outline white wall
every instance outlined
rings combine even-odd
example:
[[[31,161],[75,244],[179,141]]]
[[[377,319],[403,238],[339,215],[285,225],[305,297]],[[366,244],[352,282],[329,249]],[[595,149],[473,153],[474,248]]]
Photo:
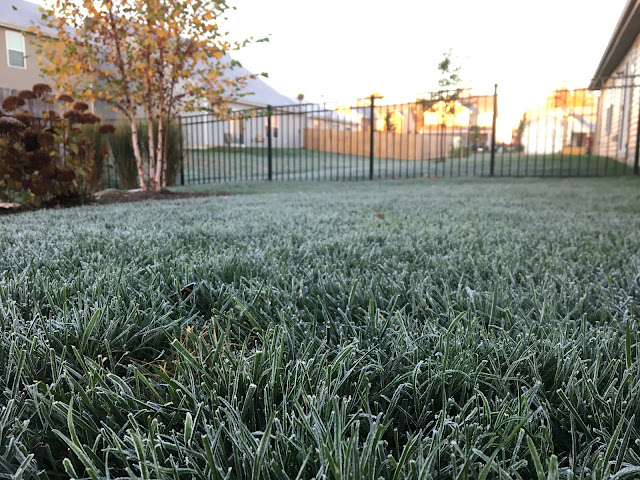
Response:
[[[528,121],[525,128],[522,142],[525,154],[552,154],[561,153],[563,146],[563,140],[565,132],[565,121],[562,114],[555,114],[549,111],[546,115],[535,118]]]
[[[207,148],[221,146],[268,147],[267,130],[267,117],[262,115],[258,116],[227,121],[215,120],[212,116],[200,115],[183,115],[183,131],[187,148]],[[305,116],[300,114],[272,115],[272,148],[302,148],[302,131],[305,127]]]

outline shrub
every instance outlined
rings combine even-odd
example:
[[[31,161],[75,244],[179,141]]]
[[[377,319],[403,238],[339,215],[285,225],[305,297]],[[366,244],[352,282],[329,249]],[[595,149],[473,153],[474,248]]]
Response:
[[[103,187],[105,179],[104,176],[106,165],[106,161],[108,157],[108,151],[104,135],[112,131],[106,127],[114,128],[108,124],[97,125],[95,124],[82,125],[82,132],[90,141],[92,148],[90,161],[92,167],[87,173],[85,180],[88,192],[94,193]]]
[[[181,168],[182,158],[182,130],[180,124],[177,122],[173,122],[169,125],[168,132],[168,141],[169,139],[167,154],[167,185],[170,186],[175,185],[176,180]]]
[[[109,141],[117,175],[123,188],[127,189],[136,188],[138,181],[131,132],[131,127],[128,121],[117,122],[115,134],[110,137]],[[174,185],[181,166],[181,154],[182,132],[178,122],[172,122],[165,130],[165,136],[168,131],[167,166],[167,186]],[[148,146],[148,122],[140,119],[137,123],[138,137],[138,145],[144,162],[148,164],[149,155]],[[157,122],[154,121],[154,132],[158,130]]]
[[[131,135],[131,127],[128,121],[123,120],[116,123],[115,133],[109,137],[109,144],[114,163],[115,171],[123,189],[131,189],[137,186],[138,179]]]
[[[469,154],[469,147],[465,145],[461,146],[457,146],[451,145],[450,152],[450,158],[467,157]]]
[[[37,119],[21,108],[25,105],[24,99],[42,98],[46,101],[52,101],[45,96],[52,91],[46,84],[38,84],[31,90],[23,90],[19,94],[7,97],[2,104],[3,113],[0,117],[0,199],[18,201],[39,206],[45,203],[66,198],[83,199],[100,187],[103,158],[106,152],[98,134],[99,117],[88,111],[88,104],[80,102],[74,104],[60,116],[54,109],[44,113],[42,119]],[[67,102],[70,97],[66,95],[57,100]]]

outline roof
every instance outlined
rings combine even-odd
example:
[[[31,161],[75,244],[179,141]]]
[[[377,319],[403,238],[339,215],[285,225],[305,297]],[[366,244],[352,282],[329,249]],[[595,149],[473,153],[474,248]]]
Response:
[[[302,104],[302,110],[311,118],[332,122],[350,124],[355,125],[359,125],[360,123],[359,119],[354,119],[351,114],[340,111],[332,110],[328,110],[317,104]],[[362,116],[355,112],[354,112],[357,117]]]
[[[591,82],[589,88],[593,90],[599,90],[613,73],[627,54],[640,33],[640,0],[628,0],[628,1],[615,28],[612,36]]]
[[[255,78],[249,78],[246,84],[240,93],[244,93],[248,94],[234,100],[234,103],[246,104],[252,106],[283,106],[298,103],[291,98],[282,94],[269,85],[256,75]],[[234,66],[236,67],[224,69],[224,77],[230,80],[247,75],[249,76],[254,75],[249,70],[242,66]],[[219,60],[229,66],[233,60],[227,53]]]
[[[395,112],[405,117],[411,115],[410,105],[404,104],[400,104],[396,105],[374,105],[374,120],[381,117],[389,112]],[[351,107],[351,111],[352,110],[360,115],[365,119],[371,119],[371,106],[357,106],[355,107]]]
[[[568,116],[575,118],[579,123],[586,127],[590,130],[595,131],[596,129],[596,124],[591,122],[590,122],[584,118],[584,116],[573,113],[569,113]]]
[[[38,24],[44,27],[44,23],[42,20],[42,14],[40,11],[40,5],[23,0],[0,0],[0,26],[14,29],[24,31],[33,26]],[[45,33],[49,32],[53,34],[53,29],[42,28]]]

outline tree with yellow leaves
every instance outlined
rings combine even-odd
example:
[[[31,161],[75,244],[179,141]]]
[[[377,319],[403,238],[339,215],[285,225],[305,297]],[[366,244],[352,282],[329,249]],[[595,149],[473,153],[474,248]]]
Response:
[[[226,69],[232,69],[238,62],[221,62],[226,53],[239,48],[252,40],[230,43],[220,27],[230,8],[224,0],[46,0],[46,6],[42,9],[45,26],[56,31],[57,39],[44,35],[41,27],[32,28],[42,41],[41,56],[43,74],[53,79],[58,90],[74,94],[86,101],[103,101],[122,113],[131,124],[133,146],[140,185],[143,190],[159,190],[166,185],[167,124],[181,111],[196,111],[206,99],[212,114],[225,113],[229,101],[239,93],[247,78],[224,75]],[[149,132],[148,184],[139,146],[136,119],[143,111],[147,120]]]

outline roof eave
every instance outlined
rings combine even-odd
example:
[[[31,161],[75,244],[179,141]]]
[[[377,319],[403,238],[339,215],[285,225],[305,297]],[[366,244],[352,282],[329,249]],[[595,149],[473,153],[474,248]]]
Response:
[[[22,25],[13,24],[6,22],[0,21],[0,28],[2,28],[20,31],[28,34],[37,35],[37,33],[29,31],[30,27],[20,26]],[[55,33],[51,31],[47,31],[46,27],[42,29],[43,35],[50,38],[55,38]]]
[[[619,65],[624,58],[635,41],[640,31],[640,0],[628,0],[607,47],[602,57],[599,65],[589,86],[590,90],[599,90]]]
[[[28,32],[28,28],[27,28],[23,26],[0,21],[0,27],[5,28],[21,31]]]

